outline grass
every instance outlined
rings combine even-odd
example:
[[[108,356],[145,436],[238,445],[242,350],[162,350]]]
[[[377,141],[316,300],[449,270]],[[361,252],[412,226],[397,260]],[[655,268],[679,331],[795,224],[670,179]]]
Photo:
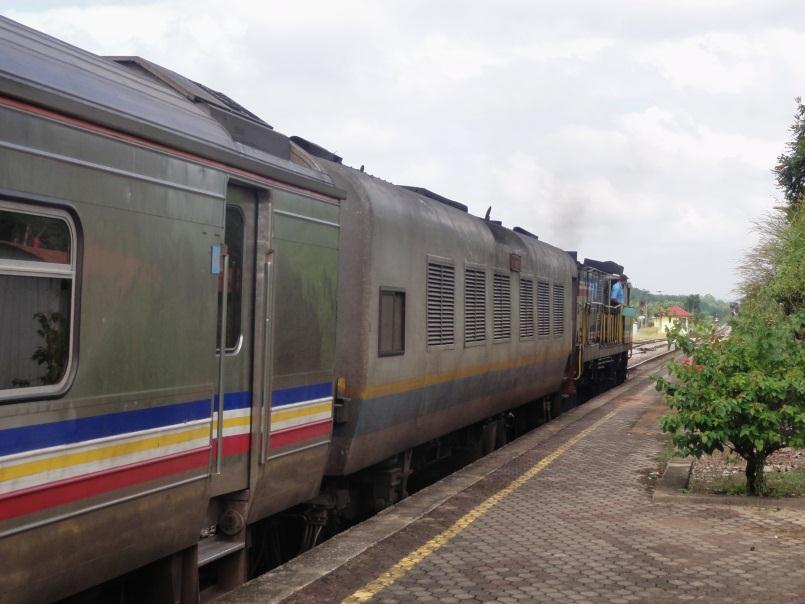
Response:
[[[768,495],[772,497],[792,497],[805,496],[805,469],[797,469],[788,471],[774,471],[766,473],[766,479],[769,490]],[[733,475],[708,480],[698,479],[692,479],[688,489],[689,493],[708,494],[745,495],[745,477],[742,470]]]
[[[660,459],[663,464],[667,464],[670,459],[679,455],[670,439],[667,439],[664,447],[661,453]]]

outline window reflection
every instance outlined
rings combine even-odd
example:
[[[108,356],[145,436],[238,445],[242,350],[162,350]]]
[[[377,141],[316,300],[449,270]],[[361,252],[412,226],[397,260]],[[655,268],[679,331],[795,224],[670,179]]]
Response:
[[[62,219],[46,216],[34,215],[4,210],[0,210],[0,259],[33,261],[40,262],[65,264],[69,263],[70,255],[70,233],[67,225]]]

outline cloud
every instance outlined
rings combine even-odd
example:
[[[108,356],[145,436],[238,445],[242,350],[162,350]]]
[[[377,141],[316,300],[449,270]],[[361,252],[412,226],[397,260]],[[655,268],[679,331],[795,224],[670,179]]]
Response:
[[[488,206],[508,226],[521,225],[548,241],[586,256],[619,261],[638,286],[680,293],[697,292],[728,296],[735,280],[734,265],[753,239],[750,222],[775,203],[772,168],[787,139],[794,105],[805,81],[805,14],[797,0],[697,0],[533,2],[506,0],[493,4],[452,0],[435,3],[422,0],[281,3],[231,0],[224,11],[211,0],[114,4],[88,1],[52,3],[41,1],[6,10],[5,15],[99,54],[138,54],[227,93],[283,132],[302,135],[343,155],[347,162],[393,182],[423,186],[466,203],[481,216]]]

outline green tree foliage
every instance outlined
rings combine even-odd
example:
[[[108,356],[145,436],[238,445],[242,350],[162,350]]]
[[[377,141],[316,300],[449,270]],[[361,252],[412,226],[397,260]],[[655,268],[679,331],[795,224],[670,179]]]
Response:
[[[730,310],[729,303],[715,298],[710,294],[693,294],[687,295],[657,294],[632,286],[631,293],[631,306],[645,306],[649,316],[653,316],[657,311],[668,308],[672,305],[678,305],[685,308],[691,296],[699,296],[699,310],[696,314],[721,320],[729,316]]]
[[[699,314],[701,311],[701,296],[697,294],[692,294],[687,296],[684,303],[684,309],[693,314]]]
[[[749,254],[739,268],[741,279],[740,289],[745,298],[750,298],[762,292],[767,294],[776,302],[782,304],[786,313],[791,313],[805,305],[805,206],[792,213],[778,211],[771,213],[755,225],[759,236],[759,242]]]
[[[790,314],[805,308],[805,206],[797,212],[792,221],[791,226],[785,234],[786,240],[782,250],[782,256],[777,264],[774,276],[770,281],[768,295],[782,305],[786,313]]]
[[[805,199],[805,105],[801,103],[801,98],[796,99],[797,107],[795,113],[795,121],[790,129],[793,135],[793,140],[787,144],[788,152],[778,156],[778,162],[774,170],[777,180],[778,186],[782,191],[787,202],[786,211],[790,216],[797,212],[804,205]]]
[[[805,447],[805,346],[796,336],[805,313],[786,315],[780,306],[762,296],[745,303],[739,316],[732,321],[732,332],[728,338],[718,337],[712,325],[702,324],[694,328],[692,334],[681,333],[677,327],[668,337],[686,354],[683,360],[669,362],[670,379],[658,378],[657,389],[665,393],[673,412],[661,418],[662,429],[672,434],[672,442],[682,454],[698,456],[729,448],[746,460],[747,493],[763,495],[766,491],[763,469],[767,456],[785,446]]]
[[[64,374],[66,361],[68,357],[69,337],[69,327],[68,322],[62,314],[57,312],[46,313],[38,312],[33,317],[39,324],[37,331],[44,343],[37,348],[32,356],[32,360],[36,361],[40,365],[44,365],[46,372],[41,378],[42,384],[54,384],[60,381]]]

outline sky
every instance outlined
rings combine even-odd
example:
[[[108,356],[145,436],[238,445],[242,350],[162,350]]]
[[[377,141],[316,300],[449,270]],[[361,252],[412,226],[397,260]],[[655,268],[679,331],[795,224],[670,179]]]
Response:
[[[398,184],[421,186],[468,205],[473,214],[483,216],[490,205],[492,218],[537,233],[541,239],[585,257],[622,263],[633,285],[656,292],[711,294],[726,300],[735,299],[736,265],[756,240],[752,224],[781,201],[772,170],[790,138],[796,99],[805,93],[805,4],[800,0],[521,0],[442,0],[188,1],[0,0],[0,14],[100,55],[139,55],[229,95],[284,134],[302,136],[342,156],[346,163]]]

